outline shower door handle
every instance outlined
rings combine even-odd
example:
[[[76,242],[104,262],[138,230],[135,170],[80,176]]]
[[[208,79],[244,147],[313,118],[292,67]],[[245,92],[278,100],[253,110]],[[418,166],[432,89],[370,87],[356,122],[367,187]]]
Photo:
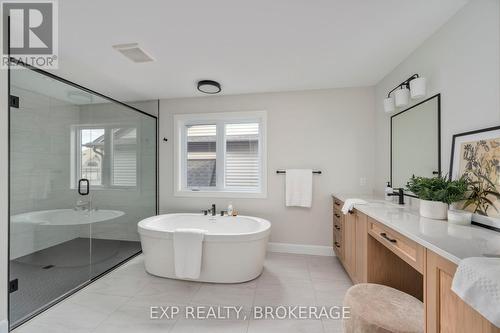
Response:
[[[79,178],[78,185],[78,193],[83,196],[88,195],[90,190],[89,187],[89,180],[84,178],[80,179]],[[82,187],[82,183],[85,183],[84,188],[83,186],[84,190],[83,192]]]

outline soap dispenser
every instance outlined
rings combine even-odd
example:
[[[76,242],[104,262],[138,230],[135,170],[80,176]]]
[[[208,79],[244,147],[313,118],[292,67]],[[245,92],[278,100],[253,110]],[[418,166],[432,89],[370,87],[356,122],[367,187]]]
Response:
[[[391,186],[390,182],[387,182],[387,185],[385,189],[385,200],[388,201],[392,201],[393,188]]]
[[[232,216],[233,214],[233,207],[232,202],[229,202],[229,204],[227,208],[227,212],[228,216]]]

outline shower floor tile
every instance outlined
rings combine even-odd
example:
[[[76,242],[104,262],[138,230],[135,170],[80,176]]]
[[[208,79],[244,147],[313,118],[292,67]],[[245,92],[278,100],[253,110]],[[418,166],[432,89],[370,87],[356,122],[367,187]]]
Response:
[[[90,240],[86,238],[77,238],[10,261],[10,275],[11,279],[17,278],[19,287],[17,291],[10,294],[10,324],[15,323],[46,305],[58,297],[88,281],[90,276],[96,276],[103,273],[110,268],[141,251],[140,242],[102,239],[92,239],[91,262],[90,258]]]

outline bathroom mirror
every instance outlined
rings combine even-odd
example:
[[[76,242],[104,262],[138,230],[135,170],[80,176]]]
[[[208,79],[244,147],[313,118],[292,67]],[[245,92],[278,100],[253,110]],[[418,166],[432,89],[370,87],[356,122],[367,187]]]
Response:
[[[438,175],[441,169],[440,160],[440,94],[437,94],[411,107],[396,114],[391,117],[391,184],[393,188],[405,188],[408,181],[413,175],[419,176],[430,177]]]

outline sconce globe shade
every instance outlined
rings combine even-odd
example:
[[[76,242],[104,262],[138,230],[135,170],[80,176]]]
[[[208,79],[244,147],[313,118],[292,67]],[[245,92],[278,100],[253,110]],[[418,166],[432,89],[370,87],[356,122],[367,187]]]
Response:
[[[410,88],[411,98],[416,99],[416,98],[420,98],[426,96],[426,78],[420,77],[410,81]]]
[[[389,98],[384,99],[383,103],[384,107],[384,111],[387,113],[389,113],[394,112],[395,108],[394,98],[392,97],[387,97]]]
[[[399,107],[408,105],[409,101],[410,92],[408,88],[404,87],[406,88],[399,89],[394,92],[395,99],[395,103],[396,107]]]

